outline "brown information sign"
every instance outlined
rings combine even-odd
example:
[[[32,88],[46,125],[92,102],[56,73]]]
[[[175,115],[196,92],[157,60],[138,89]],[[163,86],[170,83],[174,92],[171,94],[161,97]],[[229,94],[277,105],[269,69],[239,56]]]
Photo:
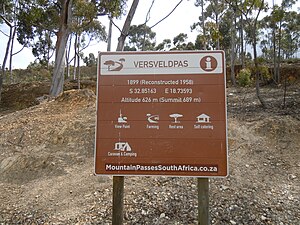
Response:
[[[187,51],[185,52],[101,52],[99,56],[98,71],[97,116],[95,156],[95,173],[101,175],[156,175],[210,177],[226,177],[228,172],[227,157],[227,129],[225,83],[225,62],[224,51]]]

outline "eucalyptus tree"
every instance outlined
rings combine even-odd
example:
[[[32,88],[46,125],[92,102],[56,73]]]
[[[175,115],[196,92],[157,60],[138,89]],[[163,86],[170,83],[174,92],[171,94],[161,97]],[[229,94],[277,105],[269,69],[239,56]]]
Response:
[[[195,2],[195,6],[197,7],[201,7],[201,16],[199,16],[199,22],[193,24],[191,27],[192,30],[197,29],[195,28],[200,27],[199,31],[202,32],[201,35],[202,36],[197,37],[198,44],[201,49],[207,49],[207,43],[208,39],[206,35],[206,31],[205,22],[206,18],[204,13],[205,1],[206,0],[196,0]]]
[[[173,39],[173,44],[176,48],[180,48],[180,46],[182,46],[188,37],[187,34],[181,33],[179,34],[175,37]]]
[[[274,5],[274,0],[273,2],[273,8],[270,19],[271,21],[272,30],[273,50],[273,58],[274,76],[274,80],[277,82],[281,81],[280,80],[280,70],[279,72],[280,64],[280,50],[281,36],[281,32],[282,22],[284,15],[284,11],[276,5]],[[277,30],[278,32],[278,47],[276,43],[277,39],[276,37],[277,35]],[[283,0],[282,4],[284,2]]]
[[[216,44],[216,49],[220,49],[220,39],[224,38],[223,37],[220,31],[220,24],[222,20],[222,18],[227,9],[227,4],[225,4],[224,0],[211,0],[209,5],[207,6],[205,14],[206,14],[206,18],[210,19],[213,22],[214,26],[214,30],[213,35],[211,35]]]
[[[9,14],[7,14],[7,10],[11,11],[12,6],[12,2],[7,0],[6,0],[0,3],[0,24],[2,24],[4,23],[10,27],[10,32],[9,36],[2,31],[1,30],[2,34],[8,36],[8,40],[6,50],[1,68],[0,77],[0,102],[1,100],[1,95],[3,83],[3,81],[5,73],[5,68],[8,55],[11,42],[12,31],[11,27],[12,27],[11,23],[7,17],[7,15],[11,15]]]
[[[73,77],[74,81],[77,77],[79,85],[80,69],[80,60],[83,56],[82,51],[88,47],[92,41],[97,40],[98,42],[102,41],[106,41],[107,36],[106,33],[105,28],[100,22],[100,21],[94,18],[97,13],[97,8],[95,4],[89,1],[75,1],[74,4],[73,18],[71,31],[70,42],[71,45],[72,35],[75,39],[74,44],[74,56],[70,61],[70,47],[68,50],[66,55],[67,69],[67,77],[69,77],[69,73],[70,63],[73,59],[74,66]]]
[[[187,44],[185,43],[188,37],[187,34],[183,33],[181,33],[179,34],[173,38],[173,44],[175,47],[170,50],[188,50],[187,48]]]
[[[33,47],[33,54],[39,58],[44,60],[48,65],[50,52],[55,50],[55,62],[52,83],[50,93],[51,95],[56,96],[63,90],[64,76],[64,60],[66,43],[69,37],[70,29],[72,7],[73,1],[71,0],[48,1],[44,0],[26,0],[21,4],[22,10],[19,15],[18,40],[22,45]],[[52,41],[56,36],[56,45]],[[41,58],[40,55],[44,55]]]
[[[171,46],[171,40],[169,39],[165,39],[155,47],[155,50],[160,51],[166,51],[170,50]]]
[[[128,41],[126,43],[124,47],[124,50],[135,51],[143,51],[154,50],[155,48],[156,43],[155,41],[156,33],[152,31],[150,27],[143,24],[139,24],[141,25],[131,25],[127,36],[128,37]]]
[[[281,42],[282,58],[288,59],[293,57],[296,54],[300,47],[300,13],[299,13],[295,11],[290,11],[292,12],[286,12],[285,15],[285,22],[283,25],[284,30],[283,28],[282,38]]]
[[[257,51],[258,23],[258,18],[262,11],[267,9],[267,5],[264,0],[225,0],[229,5],[231,7],[236,7],[237,10],[244,16],[247,27],[246,31],[248,31],[249,41],[251,43],[253,50],[253,57],[255,69],[256,92],[256,94],[260,103],[261,103],[262,107],[266,107],[266,104],[264,100],[260,94],[260,74],[258,62],[257,57]]]
[[[18,28],[18,39],[21,43],[35,45],[37,39],[37,35],[45,33],[47,31],[54,35],[55,43],[55,62],[53,72],[52,82],[50,91],[50,95],[56,96],[63,91],[65,63],[65,57],[67,42],[72,32],[76,28],[81,32],[91,25],[101,15],[111,14],[115,16],[120,15],[123,11],[125,6],[126,0],[95,0],[91,1],[85,0],[23,0],[22,6],[22,11],[19,16],[20,18],[20,25]],[[79,26],[75,26],[77,18],[79,22]]]
[[[14,54],[16,54],[22,50],[22,49],[19,51],[13,54],[15,36],[16,34],[17,18],[17,14],[20,8],[19,7],[19,1],[17,0],[2,0],[0,3],[0,25],[3,24],[7,26],[9,31],[8,35],[5,31],[0,30],[1,33],[7,37],[6,49],[4,55],[4,56],[1,67],[0,76],[0,102],[1,100],[1,95],[3,83],[3,80],[5,76],[7,62],[9,58],[9,62],[10,80],[12,83],[12,58]]]
[[[53,40],[56,35],[59,18],[58,14],[59,6],[52,1],[33,1],[25,0],[20,3],[21,10],[18,15],[17,41],[24,46],[32,48],[32,52],[35,57],[40,61],[38,62],[45,66],[49,64],[49,61],[55,50],[55,46]]]
[[[222,44],[221,43],[225,35],[222,34],[220,27],[222,22],[222,18],[226,10],[226,5],[224,0],[213,0],[209,1],[205,0],[195,0],[195,6],[201,8],[201,14],[199,17],[199,21],[192,24],[191,29],[196,30],[200,33],[199,34],[196,39],[195,46],[196,49],[220,49]]]
[[[93,53],[89,53],[89,56],[84,57],[83,60],[86,65],[86,66],[91,67],[96,65],[97,64],[97,60],[94,54]]]
[[[63,92],[64,79],[65,61],[65,55],[67,43],[70,33],[71,29],[72,14],[72,10],[73,0],[61,0],[57,3],[60,3],[60,5],[58,13],[59,17],[58,24],[58,30],[56,34],[57,37],[56,44],[54,71],[53,72],[52,81],[50,91],[50,95],[53,96],[57,96],[61,93]]]
[[[279,66],[277,66],[279,63],[278,53],[279,51],[278,46],[279,48],[280,36],[279,38],[281,32],[282,22],[284,15],[284,11],[280,9],[279,5],[274,5],[273,1],[272,11],[270,15],[264,17],[260,22],[262,28],[264,28],[262,32],[264,36],[261,42],[262,50],[266,57],[269,61],[273,60],[273,80],[278,83],[279,73]]]
[[[261,44],[266,47],[269,45],[269,49],[273,50],[268,52],[268,48],[264,48],[264,53],[268,53],[273,60],[273,78],[275,82],[279,83],[281,79],[280,72],[281,56],[284,50],[282,49],[285,48],[286,50],[286,46],[293,46],[292,49],[296,49],[299,40],[297,37],[299,33],[299,19],[297,16],[297,12],[289,11],[296,2],[295,0],[282,0],[281,5],[273,4],[271,14],[265,17],[261,21],[261,25],[263,26],[265,38],[273,41],[266,41],[264,38]]]
[[[213,0],[209,1],[209,4],[205,5],[205,1],[203,0],[196,0],[195,5],[195,6],[199,7],[200,5],[201,9],[201,16],[199,16],[199,21],[193,24],[191,27],[192,30],[197,29],[202,33],[203,37],[198,39],[198,41],[202,39],[202,44],[204,48],[205,49],[212,48],[216,49],[220,49],[220,40],[222,39],[222,35],[220,32],[220,24],[223,16],[226,11],[227,8],[224,0]]]
[[[220,32],[222,35],[222,39],[221,44],[222,48],[226,53],[226,58],[230,63],[230,76],[232,85],[236,86],[235,72],[235,68],[237,56],[238,44],[237,20],[238,16],[237,11],[234,7],[230,7],[226,12],[224,15],[220,25]]]

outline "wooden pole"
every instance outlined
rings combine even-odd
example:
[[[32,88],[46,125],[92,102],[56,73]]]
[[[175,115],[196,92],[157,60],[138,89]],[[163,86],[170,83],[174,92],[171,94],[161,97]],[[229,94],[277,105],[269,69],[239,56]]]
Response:
[[[123,223],[123,212],[124,204],[123,200],[124,194],[124,176],[113,176],[113,202],[112,221],[112,225],[122,225]]]
[[[207,178],[197,178],[198,192],[198,225],[207,225],[211,224],[209,222],[209,179]]]
[[[124,204],[123,200],[124,194],[124,176],[113,176],[113,210],[112,221],[112,225],[122,225],[123,221],[123,212]],[[124,47],[125,40],[128,34],[131,22],[135,13],[139,0],[133,0],[130,10],[128,14],[124,23],[122,31],[120,36],[118,39],[118,43],[116,51],[122,51]]]

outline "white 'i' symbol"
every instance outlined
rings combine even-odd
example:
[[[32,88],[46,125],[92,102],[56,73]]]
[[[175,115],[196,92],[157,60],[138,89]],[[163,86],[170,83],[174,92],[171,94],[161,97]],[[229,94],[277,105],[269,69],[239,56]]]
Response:
[[[207,57],[205,61],[206,61],[205,64],[206,64],[206,68],[207,70],[211,70],[212,69],[211,64],[211,58],[209,57]]]

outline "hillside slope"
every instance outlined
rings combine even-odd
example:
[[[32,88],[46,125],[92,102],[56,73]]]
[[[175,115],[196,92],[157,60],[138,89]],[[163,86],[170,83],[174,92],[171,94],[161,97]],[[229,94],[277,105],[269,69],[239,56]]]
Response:
[[[95,95],[91,90],[69,90],[56,99],[25,109],[0,116],[0,224],[111,224],[112,194],[112,178],[93,176],[94,131],[95,127]],[[299,88],[293,89],[290,94],[294,94],[293,110],[276,112],[261,109],[256,103],[254,90],[248,89],[246,95],[244,90],[228,88],[229,133],[229,150],[230,176],[224,179],[210,179],[210,209],[212,224],[300,224],[299,196],[300,190],[299,186],[300,168],[299,156],[300,142],[299,135],[300,131],[299,112]],[[125,177],[125,224],[197,224],[197,183],[195,178],[145,177]],[[273,94],[269,102],[276,101]]]

